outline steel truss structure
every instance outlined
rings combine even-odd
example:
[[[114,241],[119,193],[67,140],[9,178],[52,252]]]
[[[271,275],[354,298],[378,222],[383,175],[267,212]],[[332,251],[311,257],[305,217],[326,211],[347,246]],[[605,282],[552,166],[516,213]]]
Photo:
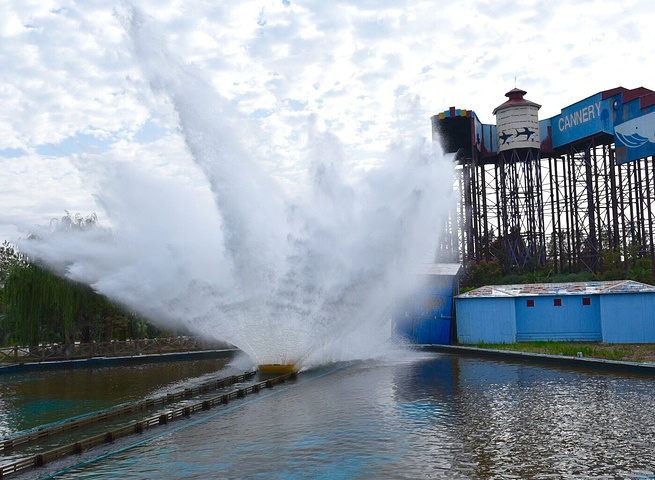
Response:
[[[472,147],[469,155],[457,158],[457,178],[455,184],[459,192],[458,212],[449,219],[446,235],[442,241],[443,256],[466,264],[470,261],[499,260],[509,269],[532,270],[550,265],[555,273],[589,271],[599,273],[611,268],[612,259],[628,259],[649,258],[655,266],[654,212],[655,208],[655,155],[617,166],[614,157],[614,143],[612,135],[599,134],[546,154],[536,149],[517,149],[487,157]]]

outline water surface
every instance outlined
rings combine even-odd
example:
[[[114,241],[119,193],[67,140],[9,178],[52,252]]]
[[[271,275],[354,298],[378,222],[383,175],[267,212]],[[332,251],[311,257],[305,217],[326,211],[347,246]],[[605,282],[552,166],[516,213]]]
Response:
[[[89,462],[64,471],[61,465],[46,470],[61,479],[112,478],[134,479],[153,478],[173,479],[240,478],[282,479],[419,478],[466,479],[637,478],[655,474],[655,399],[653,378],[452,356],[445,354],[432,354],[413,360],[339,365],[302,373],[297,382],[284,384],[234,403],[161,429],[152,438],[132,437],[106,448],[101,459],[98,452],[80,459]]]
[[[205,375],[211,376],[224,369],[230,358],[212,358],[206,359],[147,362],[132,364],[118,364],[110,363],[91,367],[20,371],[0,375],[0,439],[15,433],[80,415],[102,410],[110,407],[156,395],[181,390],[184,383]]]

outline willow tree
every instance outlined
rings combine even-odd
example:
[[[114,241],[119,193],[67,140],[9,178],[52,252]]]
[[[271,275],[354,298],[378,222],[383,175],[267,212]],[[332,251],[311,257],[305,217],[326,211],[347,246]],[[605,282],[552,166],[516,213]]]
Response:
[[[1,342],[8,343],[33,344],[47,342],[89,341],[95,339],[108,341],[114,338],[142,338],[148,334],[148,327],[144,319],[111,302],[85,284],[73,281],[55,273],[38,260],[21,258],[21,261],[13,261],[4,281],[4,304],[0,322]],[[48,228],[44,229],[37,235],[31,234],[28,239],[37,242],[50,235],[73,235],[82,231],[95,230],[99,241],[111,241],[111,229],[100,227],[95,214],[85,217],[68,213],[60,219],[53,219]]]
[[[22,344],[34,344],[42,342],[68,342],[80,338],[84,327],[97,327],[111,310],[116,310],[106,298],[93,291],[89,286],[60,277],[37,265],[31,264],[25,266],[18,266],[12,269],[5,283],[4,300],[3,331],[11,334],[13,341]]]
[[[111,301],[85,284],[73,281],[57,275],[39,265],[30,264],[14,267],[8,276],[4,291],[4,311],[0,318],[0,344],[16,344],[29,345],[55,342],[68,343],[74,341],[88,342],[92,340],[107,341],[114,339],[143,338],[149,334],[158,335],[161,331],[148,323],[144,318]]]

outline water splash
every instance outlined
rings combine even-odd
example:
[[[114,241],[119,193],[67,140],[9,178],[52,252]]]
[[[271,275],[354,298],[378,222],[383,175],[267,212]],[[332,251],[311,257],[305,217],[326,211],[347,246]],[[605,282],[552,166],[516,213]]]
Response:
[[[90,234],[77,235],[75,239],[53,236],[47,241],[21,246],[35,256],[65,266],[68,276],[91,284],[96,290],[135,309],[166,325],[183,325],[199,334],[233,343],[259,364],[314,363],[377,356],[389,345],[392,302],[412,289],[420,264],[432,261],[452,185],[451,164],[444,161],[431,141],[396,142],[377,167],[363,174],[347,167],[337,140],[308,126],[307,175],[293,194],[282,188],[261,168],[266,159],[259,158],[250,139],[255,131],[230,103],[217,93],[203,74],[172,55],[141,11],[127,6],[119,14],[134,45],[135,57],[152,91],[161,102],[168,102],[174,110],[188,151],[202,173],[211,196],[197,196],[198,186],[169,177],[155,177],[136,163],[103,156],[101,167],[92,155],[77,159],[79,169],[97,182],[97,199],[113,226],[116,241],[100,242]]]

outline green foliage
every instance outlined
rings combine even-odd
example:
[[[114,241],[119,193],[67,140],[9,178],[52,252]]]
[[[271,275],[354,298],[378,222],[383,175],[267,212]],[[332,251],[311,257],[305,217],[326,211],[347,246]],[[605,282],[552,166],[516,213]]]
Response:
[[[532,271],[517,271],[504,275],[499,261],[492,261],[488,262],[483,260],[479,262],[469,262],[468,276],[466,276],[461,289],[462,293],[472,289],[487,285],[501,285],[539,283],[553,283],[580,282],[591,281],[596,279],[593,273],[587,272],[560,274],[553,274],[552,268],[548,266],[542,270]]]
[[[531,282],[526,281],[526,276],[517,273],[515,274],[511,274],[503,276],[499,280],[499,284],[513,285],[516,284],[529,283]]]
[[[467,277],[464,286],[467,287],[476,287],[493,284],[497,284],[502,277],[502,268],[499,261],[487,261],[483,260],[478,262],[470,262],[468,266]]]
[[[542,283],[550,281],[548,276],[544,276],[541,272],[529,272],[524,275],[520,283],[532,284],[537,283]]]
[[[587,271],[575,273],[562,273],[555,275],[553,275],[548,278],[548,282],[557,283],[582,282],[587,282],[591,281],[596,280],[596,276],[591,272]]]
[[[626,270],[620,251],[606,251],[601,253],[601,258],[602,272],[599,276],[599,279],[604,280],[613,280],[624,279],[626,274]]]
[[[0,286],[3,286],[12,268],[16,266],[26,265],[27,261],[26,257],[22,253],[18,252],[14,246],[5,240],[0,247]]]
[[[654,282],[653,272],[652,265],[652,260],[645,258],[637,259],[633,268],[629,269],[626,278],[648,284],[653,284]]]
[[[4,292],[5,306],[2,327],[5,332],[11,332],[12,341],[24,344],[35,344],[46,341],[66,342],[73,339],[78,329],[87,324],[93,323],[94,317],[108,305],[107,300],[94,292],[90,287],[61,278],[34,264],[13,268],[7,279]]]
[[[550,263],[538,270],[534,265],[526,264],[525,268],[520,268],[507,269],[501,257],[491,261],[472,261],[468,263],[467,275],[462,278],[461,293],[486,285],[542,283],[558,283],[621,280],[627,279],[653,285],[655,281],[652,259],[643,256],[647,254],[640,246],[630,245],[620,250],[605,251],[600,254],[599,271],[595,273],[587,270],[578,272],[554,273],[554,266]]]
[[[0,248],[0,345],[20,344],[27,345],[58,342],[65,343],[76,341],[88,342],[93,340],[106,341],[114,339],[143,338],[160,335],[162,331],[142,318],[111,302],[87,285],[69,280],[42,266],[37,259],[29,261],[12,246],[5,241]],[[96,214],[84,216],[67,212],[63,217],[51,221],[49,227],[40,229],[44,235],[94,230],[98,241],[111,240],[111,230],[100,226]],[[28,238],[32,241],[40,242],[40,235],[31,234]]]
[[[510,344],[491,344],[479,343],[474,347],[499,350],[506,350],[574,357],[581,353],[583,357],[596,358],[600,358],[612,360],[620,360],[629,359],[635,354],[635,346],[631,344],[609,344],[594,342],[554,341],[534,341],[530,342],[522,342]]]
[[[145,320],[112,303],[105,297],[97,293],[89,286],[60,277],[40,266],[30,264],[23,266],[17,266],[12,269],[7,279],[4,293],[5,311],[0,320],[0,341],[5,345],[13,344],[30,345],[41,343],[68,343],[74,341],[106,341],[114,339],[143,338],[150,333]]]
[[[0,342],[5,343],[8,336],[2,329],[2,323],[4,316],[4,285],[12,269],[13,269],[27,265],[27,258],[21,253],[11,244],[5,240],[0,247]]]

